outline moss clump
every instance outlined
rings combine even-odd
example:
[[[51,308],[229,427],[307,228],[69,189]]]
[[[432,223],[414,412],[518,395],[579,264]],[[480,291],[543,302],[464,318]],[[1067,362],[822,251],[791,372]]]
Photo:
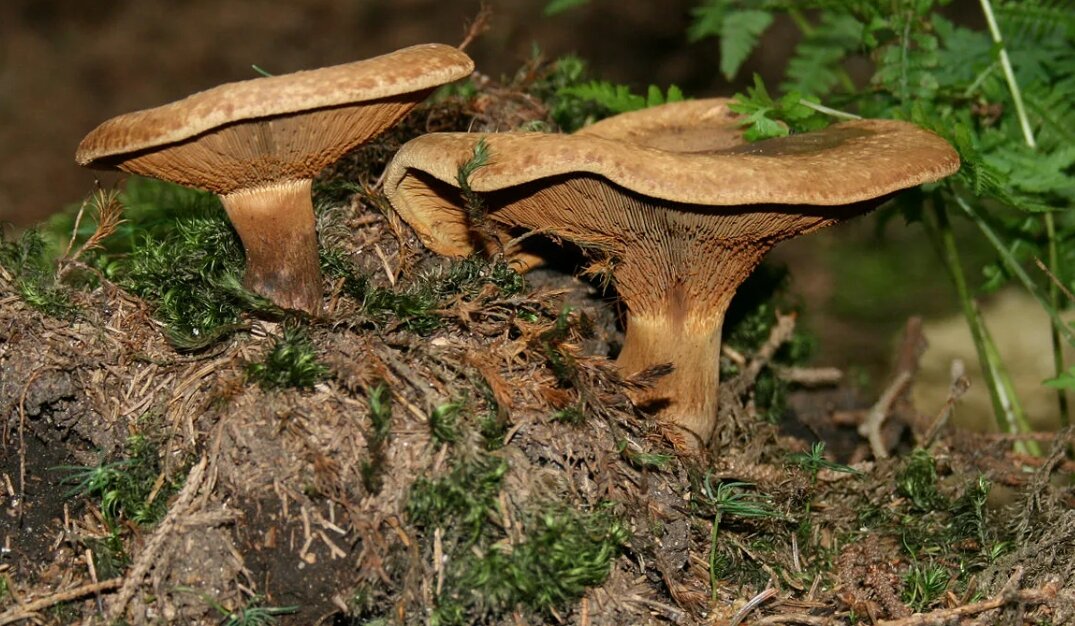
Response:
[[[542,513],[528,523],[526,540],[507,549],[496,545],[482,555],[473,555],[464,561],[458,573],[458,589],[469,590],[474,608],[481,613],[509,611],[521,606],[533,612],[546,614],[582,596],[587,588],[602,583],[608,575],[611,563],[630,536],[627,528],[611,514],[603,511],[588,514],[562,509]]]
[[[68,290],[59,283],[56,274],[53,255],[49,253],[49,247],[43,234],[37,229],[26,230],[18,239],[0,241],[0,265],[13,283],[14,288],[24,302],[49,316],[67,319],[73,317],[77,310],[70,297]]]
[[[153,305],[155,317],[165,324],[168,336],[178,347],[191,349],[206,346],[236,328],[244,311],[268,306],[263,300],[242,287],[241,278],[244,262],[241,244],[220,205],[214,206],[207,202],[191,209],[190,214],[178,219],[173,228],[156,235],[146,232],[128,257],[117,260],[112,270],[121,286]]]
[[[256,383],[264,389],[283,389],[287,388],[310,389],[328,374],[328,368],[318,361],[315,348],[304,330],[296,326],[285,326],[283,335],[277,339],[273,347],[262,362],[249,364],[246,370],[248,378]]]
[[[599,584],[608,576],[610,564],[628,538],[627,528],[607,509],[589,513],[576,512],[554,503],[524,514],[525,539],[508,547],[508,537],[497,522],[503,515],[498,498],[508,466],[504,460],[489,455],[459,463],[448,475],[438,480],[420,479],[412,487],[407,505],[408,519],[422,529],[441,529],[446,559],[445,590],[439,595],[429,623],[443,626],[469,624],[521,608],[534,613],[548,614],[583,594],[587,587]]]
[[[416,481],[411,490],[407,505],[407,514],[411,522],[419,527],[430,528],[451,524],[461,530],[460,534],[471,544],[478,541],[486,527],[489,511],[495,510],[502,480],[508,469],[507,461],[493,456],[485,456],[474,460],[460,463],[446,477],[436,480],[421,478]]]
[[[938,491],[937,486],[938,478],[935,461],[927,451],[917,448],[908,459],[897,478],[897,489],[900,494],[908,498],[913,508],[919,511],[930,511],[945,504],[945,500]]]

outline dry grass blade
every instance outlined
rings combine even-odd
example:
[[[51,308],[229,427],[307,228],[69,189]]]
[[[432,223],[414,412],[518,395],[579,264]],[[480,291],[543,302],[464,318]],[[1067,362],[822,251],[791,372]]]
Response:
[[[102,247],[103,241],[115,233],[119,225],[125,222],[122,218],[123,206],[119,199],[119,191],[115,188],[106,190],[98,186],[91,195],[82,203],[76,216],[70,240],[59,262],[60,268],[57,279],[62,279],[69,269],[75,265],[84,253]],[[72,253],[72,249],[78,237],[78,232],[82,219],[87,208],[92,212],[96,225],[93,233]]]

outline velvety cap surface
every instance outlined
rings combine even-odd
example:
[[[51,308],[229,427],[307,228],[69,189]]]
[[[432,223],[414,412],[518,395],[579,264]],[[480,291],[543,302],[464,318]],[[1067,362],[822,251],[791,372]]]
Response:
[[[674,127],[674,132],[662,135],[648,126],[641,141],[617,121],[616,133],[602,133],[600,127],[570,135],[538,133],[435,133],[416,138],[403,147],[392,162],[385,187],[391,190],[410,169],[422,171],[443,182],[454,182],[459,165],[469,158],[477,142],[484,137],[491,155],[487,165],[475,171],[469,182],[475,192],[499,190],[545,178],[576,173],[596,174],[620,186],[655,199],[713,207],[750,204],[842,205],[869,199],[948,176],[959,169],[959,156],[944,139],[911,123],[894,120],[858,120],[836,124],[823,130],[746,144],[730,139],[725,118],[711,118],[691,128],[686,121]],[[631,114],[644,122],[648,111],[665,118],[668,113],[657,107]],[[701,138],[713,137],[712,148]]]
[[[93,165],[96,161],[183,141],[218,127],[243,121],[387,98],[411,92],[425,91],[466,76],[473,70],[473,62],[465,53],[453,47],[441,44],[424,44],[410,47],[370,59],[324,68],[230,83],[197,93],[176,102],[115,117],[103,123],[85,137],[76,151],[76,161],[83,165]]]

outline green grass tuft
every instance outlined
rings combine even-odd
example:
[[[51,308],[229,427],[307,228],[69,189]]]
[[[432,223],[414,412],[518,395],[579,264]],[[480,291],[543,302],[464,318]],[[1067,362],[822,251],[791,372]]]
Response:
[[[933,564],[926,565],[919,563],[914,563],[904,576],[904,587],[901,598],[916,613],[925,611],[937,600],[942,597],[952,577],[945,567]]]
[[[66,497],[86,497],[95,499],[102,516],[111,525],[117,528],[123,519],[141,526],[151,526],[161,519],[167,510],[167,499],[179,488],[180,483],[166,480],[158,486],[162,470],[157,445],[146,436],[137,435],[128,438],[125,457],[115,461],[102,462],[96,466],[59,466],[53,469],[67,473],[61,483],[73,485]]]

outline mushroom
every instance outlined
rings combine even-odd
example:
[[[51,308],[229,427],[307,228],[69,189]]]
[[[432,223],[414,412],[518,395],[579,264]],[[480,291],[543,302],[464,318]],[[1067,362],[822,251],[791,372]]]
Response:
[[[120,115],[101,124],[84,138],[75,153],[78,164],[101,169],[119,169],[217,193],[246,251],[245,285],[283,308],[315,314],[320,310],[322,290],[311,189],[312,178],[324,167],[394,124],[437,87],[465,76],[473,70],[473,61],[458,49],[438,43],[414,46],[370,59],[319,69],[225,84],[160,107]]]
[[[470,190],[482,196],[488,219],[502,225],[543,231],[603,254],[611,261],[613,282],[626,308],[626,338],[616,363],[628,375],[670,362],[675,369],[635,399],[659,410],[660,418],[682,429],[687,447],[707,444],[716,427],[722,321],[735,290],[775,243],[871,210],[899,190],[943,178],[959,169],[958,155],[943,139],[910,123],[890,120],[859,120],[832,125],[825,130],[744,144],[738,132],[742,119],[731,112],[723,98],[669,104],[613,117],[571,135],[531,133],[476,134],[435,132],[410,141],[397,154],[386,173],[385,191],[392,205],[432,250],[445,255],[464,255],[482,243],[474,242],[455,175],[480,140],[487,142],[488,162],[469,177]]]

